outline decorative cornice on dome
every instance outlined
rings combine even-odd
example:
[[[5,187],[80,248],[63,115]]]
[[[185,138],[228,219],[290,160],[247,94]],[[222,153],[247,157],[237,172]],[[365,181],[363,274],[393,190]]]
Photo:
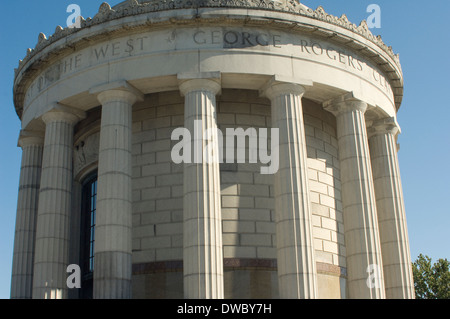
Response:
[[[89,27],[95,25],[103,23],[107,21],[140,14],[176,9],[204,8],[213,7],[236,8],[252,8],[292,13],[323,21],[338,26],[342,27],[360,35],[373,42],[385,51],[395,62],[400,70],[401,69],[399,55],[394,53],[392,47],[385,44],[380,35],[374,36],[364,19],[359,26],[350,22],[345,14],[339,18],[325,12],[324,8],[320,6],[315,10],[309,8],[301,4],[294,0],[197,0],[156,0],[140,4],[137,0],[128,0],[116,6],[117,10],[113,8],[106,2],[102,3],[97,14],[93,18],[81,19],[81,28]],[[39,34],[38,42],[35,48],[28,51],[26,57],[19,62],[19,70],[28,60],[45,47],[61,38],[78,31],[76,28],[64,28],[58,26],[53,35],[47,38],[44,33]]]
[[[35,56],[44,49],[59,40],[86,28],[101,24],[105,22],[126,17],[156,12],[179,9],[222,8],[237,8],[264,10],[287,13],[310,18],[343,28],[361,36],[375,44],[392,59],[394,65],[386,71],[393,84],[394,93],[396,97],[397,108],[399,108],[403,93],[402,71],[398,54],[394,53],[391,46],[387,46],[383,41],[380,35],[374,36],[364,19],[359,26],[350,22],[344,13],[340,18],[327,13],[321,5],[314,10],[294,0],[156,0],[140,3],[136,0],[126,0],[112,8],[107,2],[102,3],[96,15],[92,18],[85,19],[80,17],[81,29],[57,26],[53,35],[47,37],[44,33],[39,33],[38,42],[34,49],[28,49],[25,59],[19,61],[19,66],[15,70],[15,78],[20,75],[24,66]],[[372,49],[355,43],[351,38],[331,31],[308,25],[294,23],[293,28],[303,29],[311,31],[323,32],[326,37],[340,36],[349,45],[361,51],[365,50],[372,59],[380,65],[390,64]]]

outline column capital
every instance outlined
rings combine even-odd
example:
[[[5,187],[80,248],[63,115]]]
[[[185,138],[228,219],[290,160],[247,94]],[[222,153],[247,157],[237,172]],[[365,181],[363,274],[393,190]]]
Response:
[[[205,72],[201,73],[186,73],[178,74],[179,87],[182,97],[189,93],[193,91],[207,91],[211,92],[216,95],[221,92],[221,76],[220,72]]]
[[[282,95],[291,94],[297,95],[302,97],[306,90],[303,86],[297,84],[291,83],[280,83],[278,84],[274,84],[264,90],[263,95],[269,99],[272,100],[278,96]]]
[[[133,104],[139,101],[144,101],[144,94],[139,90],[124,80],[105,84],[95,87],[90,90],[90,93],[96,95],[99,102],[103,105],[106,103],[113,101],[124,101],[128,103]]]
[[[44,144],[44,138],[45,134],[43,131],[39,131],[21,130],[19,136],[18,143],[18,147],[24,148],[28,146],[32,146],[34,145],[39,146],[43,146]]]
[[[365,113],[367,109],[368,105],[367,103],[355,97],[353,92],[350,92],[339,97],[331,100],[325,101],[323,104],[323,108],[336,116],[342,113],[352,111],[359,111]]]
[[[395,117],[386,117],[388,118],[384,118],[373,121],[369,124],[367,130],[369,139],[374,136],[376,135],[383,134],[391,134],[395,136],[401,132],[400,126],[397,122]]]
[[[86,117],[86,113],[80,110],[67,106],[57,103],[56,103],[50,107],[50,108],[42,117],[43,122],[46,124],[53,122],[60,121],[66,122],[70,124],[75,124]]]
[[[266,97],[271,100],[276,97],[280,95],[291,94],[302,96],[306,91],[306,86],[312,86],[312,81],[277,75],[274,75],[260,90],[260,96]]]

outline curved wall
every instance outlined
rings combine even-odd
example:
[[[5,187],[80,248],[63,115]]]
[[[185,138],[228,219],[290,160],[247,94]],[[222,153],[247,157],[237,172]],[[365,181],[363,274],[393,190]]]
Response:
[[[183,294],[182,276],[183,254],[183,165],[173,163],[171,156],[172,147],[179,141],[171,141],[171,132],[184,124],[184,100],[178,92],[148,94],[144,101],[135,105],[133,111],[133,298],[181,298]],[[278,297],[275,219],[273,192],[273,175],[260,175],[261,164],[248,164],[248,142],[246,146],[247,163],[221,164],[221,182],[225,283],[225,298],[274,298]],[[319,293],[320,298],[344,298],[346,271],[338,150],[335,117],[310,100],[304,100],[303,105],[308,157],[308,172],[312,206],[315,255],[318,269]],[[258,91],[227,89],[218,98],[218,124],[223,133],[228,128],[271,128],[270,100],[259,97]],[[75,137],[74,167],[76,179],[80,182],[95,169],[98,159],[99,112],[95,111],[76,127]],[[72,259],[77,263],[77,249],[72,248]]]
[[[281,295],[327,298],[366,297],[384,297],[384,286],[366,289],[366,262],[381,262],[381,251],[370,155],[367,139],[387,131],[391,145],[398,132],[396,118],[403,94],[403,77],[398,58],[379,38],[372,35],[364,22],[358,26],[351,24],[345,16],[338,18],[329,15],[320,7],[314,11],[302,5],[285,1],[259,1],[270,6],[259,9],[253,0],[247,6],[235,4],[221,8],[208,0],[195,9],[181,1],[173,1],[174,8],[165,8],[167,4],[127,2],[113,8],[104,3],[95,18],[82,21],[83,28],[76,30],[57,28],[53,36],[40,35],[38,45],[19,63],[14,84],[15,107],[22,124],[21,138],[38,143],[28,135],[45,131],[49,121],[68,123],[65,137],[73,146],[51,144],[59,133],[37,134],[45,155],[49,145],[64,152],[64,157],[73,159],[73,178],[70,222],[69,247],[70,263],[79,264],[80,247],[81,193],[83,181],[100,167],[112,181],[128,181],[122,185],[109,185],[106,178],[99,182],[102,198],[109,206],[102,207],[103,229],[113,231],[117,216],[125,216],[118,228],[127,229],[115,238],[117,247],[102,238],[108,256],[117,256],[132,275],[125,273],[113,293],[130,296],[130,281],[134,298],[180,298],[197,292],[188,289],[183,271],[183,259],[186,255],[186,208],[192,213],[208,193],[218,194],[218,178],[206,178],[208,190],[194,187],[198,202],[186,204],[186,180],[183,164],[175,164],[171,157],[172,148],[179,142],[171,139],[171,132],[186,125],[185,110],[188,100],[182,94],[195,92],[188,101],[210,120],[217,111],[217,125],[223,132],[228,128],[270,128],[275,114],[288,150],[296,149],[299,154],[283,154],[284,175],[267,175],[260,174],[260,163],[226,163],[214,168],[213,176],[220,174],[220,208],[211,227],[222,227],[222,235],[205,237],[223,258],[223,267],[211,276],[220,283],[210,291],[226,298],[277,298]],[[381,204],[383,220],[388,224],[405,212],[395,212],[401,200],[396,189],[387,191],[391,196]],[[114,160],[98,163],[104,141],[103,157],[120,150],[120,159],[131,164],[120,168]],[[388,155],[378,161],[375,174],[397,160],[391,146]],[[407,238],[399,251],[383,247],[383,258],[407,253]],[[401,291],[397,280],[412,283],[408,278],[394,278],[386,291]],[[115,195],[132,210],[124,213],[114,207]],[[405,266],[394,259],[387,262],[386,270]],[[99,290],[106,294],[115,277],[111,276]],[[400,185],[394,176],[383,177],[387,185]],[[295,246],[296,258],[279,255]],[[107,193],[108,186],[124,189],[124,194]],[[106,134],[103,125],[120,135],[116,140]],[[297,121],[300,102],[303,108],[303,124]],[[295,222],[294,235],[282,232]],[[347,207],[347,226],[344,230],[344,207]],[[292,275],[296,278],[296,289],[287,278]],[[211,258],[207,262],[220,265],[221,259]],[[55,294],[65,296],[65,287],[61,287]],[[277,235],[287,243],[277,246]],[[50,274],[43,273],[36,277],[42,281]],[[284,207],[281,197],[293,201]],[[54,175],[46,174],[46,182],[51,183]],[[305,135],[307,160],[304,154],[303,131]],[[77,298],[77,291],[69,291],[69,297]],[[107,213],[109,208],[117,210],[116,215]],[[281,212],[284,223],[276,223]],[[60,205],[69,206],[68,199]]]

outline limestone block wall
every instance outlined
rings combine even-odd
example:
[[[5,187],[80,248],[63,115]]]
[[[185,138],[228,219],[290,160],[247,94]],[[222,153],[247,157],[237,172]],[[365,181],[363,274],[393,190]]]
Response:
[[[133,241],[132,245],[133,253],[133,297],[138,298],[183,298],[183,275],[182,271],[183,243],[183,165],[174,164],[171,159],[171,149],[175,142],[171,142],[171,133],[175,128],[184,126],[184,100],[178,92],[147,95],[143,102],[136,104],[133,108],[133,157]]]
[[[247,152],[246,163],[221,164],[221,180],[223,231],[225,296],[232,298],[278,298],[278,285],[276,269],[276,246],[274,204],[273,193],[273,175],[260,175],[261,164],[259,162],[255,164],[249,163]],[[257,91],[225,90],[218,100],[218,121],[219,129],[225,133],[227,128],[255,128],[259,134],[259,128],[271,128],[271,116],[270,101],[259,97]],[[270,139],[267,146],[270,152]]]
[[[224,256],[226,266],[233,262],[254,265],[245,267],[246,273],[237,273],[235,268],[231,268],[233,275],[228,287],[234,291],[247,292],[248,296],[260,291],[258,284],[253,283],[254,287],[250,288],[252,284],[251,276],[256,269],[260,277],[265,275],[265,293],[270,285],[270,293],[262,297],[270,298],[276,296],[278,292],[276,277],[265,274],[268,270],[276,272],[275,263],[271,262],[276,259],[275,215],[273,193],[273,175],[260,175],[260,164],[226,164],[222,165],[221,177]],[[345,296],[345,253],[338,152],[335,117],[311,101],[304,100],[303,105],[307,147],[308,152],[309,182],[312,203],[314,244],[319,275],[319,296],[325,298],[340,298]],[[267,100],[259,98],[256,91],[226,90],[219,98],[219,112],[218,117],[219,127],[224,133],[226,128],[271,127],[271,115],[270,104]],[[255,259],[259,261],[251,263],[248,259]]]
[[[171,132],[177,127],[184,126],[184,102],[179,94],[154,94],[146,98],[144,102],[137,104],[133,109],[133,247],[133,263],[143,263],[172,260],[182,260],[183,252],[182,234],[183,190],[183,166],[174,164],[171,159],[171,149],[174,144],[171,140]]]
[[[276,258],[276,245],[274,215],[273,186],[272,185],[273,175],[260,175],[260,163],[253,164],[248,162],[248,156],[245,163],[222,164],[221,171],[222,204],[224,258],[267,259]],[[263,99],[259,99],[256,91],[248,91],[230,90],[223,93],[218,102],[219,112],[218,116],[219,128],[225,133],[227,128],[241,128],[246,129],[252,127],[257,129],[270,127],[270,101]],[[270,140],[268,146],[270,150]]]
[[[172,130],[184,126],[184,100],[178,92],[167,92],[147,95],[144,101],[133,105],[132,161],[133,165],[133,298],[183,298],[183,164],[174,164],[171,158],[171,149],[179,141],[171,141]],[[277,261],[273,188],[273,175],[260,175],[261,163],[248,163],[248,153],[245,163],[225,163],[220,165],[222,202],[225,298],[278,298]],[[335,117],[313,102],[304,99],[303,106],[308,156],[308,172],[313,218],[314,247],[318,273],[319,298],[345,298],[345,252],[342,215],[341,192]],[[271,110],[270,101],[259,96],[257,91],[243,90],[224,90],[217,100],[217,119],[219,128],[224,134],[227,128],[257,128],[271,128]],[[87,120],[82,131],[86,131],[86,127],[96,134],[95,125],[98,121]],[[86,133],[82,141],[89,141]],[[93,161],[86,163],[92,169]],[[268,144],[270,155],[270,138]]]
[[[316,256],[316,261],[343,267],[345,267],[345,250],[343,234],[343,225],[339,163],[335,121],[334,116],[318,108],[311,103],[306,102],[304,105],[304,114],[308,156],[308,163],[309,169],[308,174],[311,197],[313,215]]]
[[[303,105],[308,158],[308,173],[311,204],[312,209],[314,244],[318,275],[319,298],[345,298],[346,294],[345,278],[346,274],[346,254],[344,236],[343,212],[342,205],[338,145],[336,135],[336,122],[335,117],[310,101],[304,100]]]

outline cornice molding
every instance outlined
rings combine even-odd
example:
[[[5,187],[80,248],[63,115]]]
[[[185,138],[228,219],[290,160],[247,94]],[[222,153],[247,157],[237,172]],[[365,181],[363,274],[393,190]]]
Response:
[[[136,30],[143,28],[171,25],[185,25],[203,23],[238,23],[242,18],[229,16],[210,18],[198,16],[194,16],[189,19],[183,18],[168,18],[158,21],[152,21],[148,18],[131,26],[125,24],[116,26],[109,30],[104,30],[94,35],[81,34],[78,38],[77,33],[107,22],[123,18],[157,12],[181,9],[221,8],[226,9],[246,9],[263,10],[281,13],[286,13],[316,20],[331,25],[331,28],[325,28],[311,24],[296,22],[291,19],[261,20],[255,15],[245,17],[245,25],[270,25],[308,32],[312,32],[319,37],[332,38],[341,43],[361,52],[383,69],[389,79],[394,92],[397,108],[399,108],[402,100],[403,92],[403,77],[398,54],[394,54],[393,50],[382,41],[381,36],[374,36],[369,29],[365,20],[358,26],[350,22],[345,14],[339,18],[329,14],[320,5],[315,11],[294,0],[157,0],[141,4],[134,0],[128,0],[112,8],[107,2],[101,5],[97,14],[92,18],[80,18],[81,28],[57,27],[54,34],[48,37],[44,33],[39,33],[38,42],[34,49],[28,49],[25,59],[19,61],[19,66],[15,69],[14,92],[14,101],[18,117],[22,116],[24,96],[27,88],[27,80],[33,77],[34,72],[57,56],[62,56],[67,50],[73,52],[79,45],[84,46],[94,40],[98,40],[105,36],[111,36],[113,32],[123,32],[131,29]],[[373,43],[380,51],[369,47],[359,40],[354,39],[342,33],[345,29]],[[62,46],[55,49],[44,50],[62,39],[67,39]],[[333,30],[334,26],[342,27],[343,31]],[[378,54],[383,51],[385,56]]]
[[[358,34],[375,43],[389,55],[396,63],[400,70],[399,55],[394,53],[392,47],[385,44],[380,36],[374,36],[364,19],[359,26],[350,22],[345,14],[340,17],[334,16],[325,12],[324,8],[320,6],[315,10],[308,8],[294,0],[201,0],[197,1],[193,0],[155,0],[149,3],[140,4],[135,0],[128,0],[116,10],[114,9],[106,2],[101,5],[98,12],[93,18],[81,19],[81,29],[58,26],[57,26],[54,34],[48,37],[41,32],[38,37],[38,41],[34,49],[28,49],[25,58],[19,61],[19,67],[16,71],[16,74],[25,63],[37,53],[52,43],[62,38],[75,33],[84,28],[89,27],[109,21],[125,17],[154,12],[178,9],[219,8],[250,8],[291,13],[315,19],[341,27]]]

